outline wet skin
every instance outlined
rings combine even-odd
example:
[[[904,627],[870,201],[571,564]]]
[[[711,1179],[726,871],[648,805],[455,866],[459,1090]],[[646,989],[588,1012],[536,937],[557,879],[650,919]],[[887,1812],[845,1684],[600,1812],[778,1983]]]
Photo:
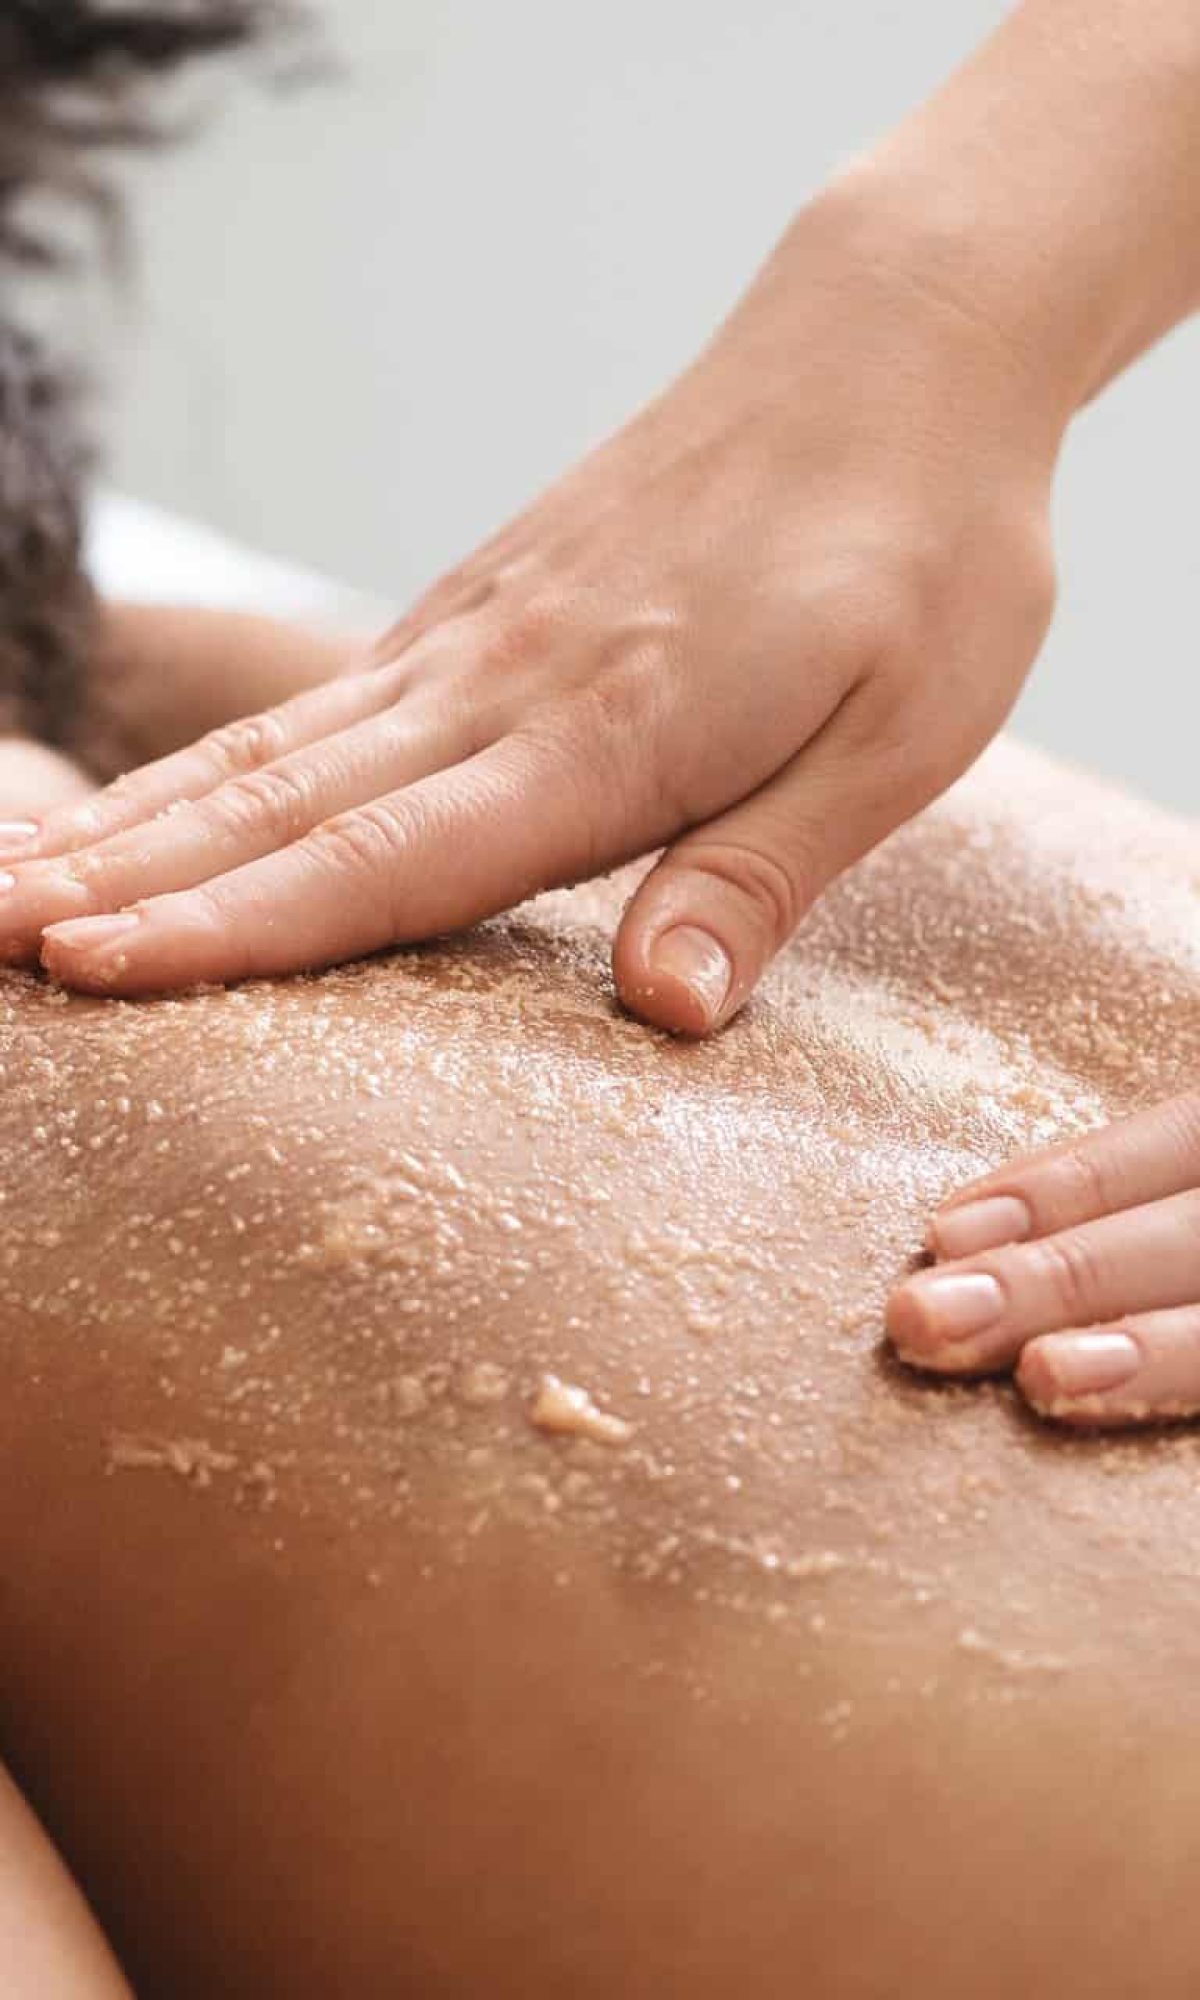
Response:
[[[1178,1091],[1200,1055],[1194,833],[1005,748],[831,895],[736,1028],[706,1047],[670,1044],[621,1017],[603,977],[623,884],[558,895],[467,938],[306,981],[132,1005],[70,998],[20,972],[0,987],[3,1405],[0,1409],[0,1575],[5,1605],[4,1748],[97,1906],[141,1993],[595,1995],[1003,1996],[1071,1974],[1080,1993],[1190,1995],[1198,1942],[1190,1895],[1200,1828],[1185,1761],[1197,1718],[1196,1437],[1066,1438],[1030,1417],[1009,1383],[933,1385],[888,1357],[881,1308],[941,1193],[1020,1148]],[[528,1407],[550,1371],[635,1427],[618,1446],[540,1431]]]

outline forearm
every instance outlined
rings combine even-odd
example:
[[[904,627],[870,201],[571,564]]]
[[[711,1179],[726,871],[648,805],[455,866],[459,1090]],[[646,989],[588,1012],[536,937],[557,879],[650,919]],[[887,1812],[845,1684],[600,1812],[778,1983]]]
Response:
[[[915,262],[922,277],[1011,341],[1051,388],[1066,418],[1165,332],[1200,305],[1200,7],[1195,0],[1023,0],[996,33],[938,93],[867,158],[854,164],[835,186],[862,215],[868,253]]]

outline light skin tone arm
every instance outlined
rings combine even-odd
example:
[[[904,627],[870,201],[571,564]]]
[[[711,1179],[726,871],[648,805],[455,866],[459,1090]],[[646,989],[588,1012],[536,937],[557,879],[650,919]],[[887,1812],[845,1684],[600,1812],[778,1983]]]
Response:
[[[1028,0],[933,100],[801,212],[745,298],[683,377],[428,593],[384,640],[373,664],[138,772],[81,815],[57,814],[10,848],[7,941],[84,990],[131,993],[308,967],[466,924],[543,886],[589,874],[660,844],[668,851],[632,900],[614,948],[617,987],[630,1009],[662,1027],[701,1035],[732,1019],[787,936],[830,880],[957,777],[1004,720],[1041,642],[1054,596],[1047,505],[1060,442],[1074,412],[1200,301],[1200,13],[1192,0]],[[1061,1405],[1085,1360],[1116,1362],[1079,1318],[1191,1309],[1200,1276],[1179,1276],[1162,1298],[1165,1251],[1155,1236],[1150,1296],[1126,1209],[1200,1178],[1175,1139],[1184,1113],[1171,1107],[1107,1143],[1135,1165],[1092,1177],[1086,1216],[1018,1187],[1039,1242],[1005,1254],[1060,1275],[1001,1317],[1008,1361],[1055,1328],[1021,1366],[1061,1371],[1040,1400]],[[1200,1406],[1197,1314],[1135,1334],[1144,1361],[1123,1411]],[[896,1302],[893,1330],[914,1357],[961,1370],[973,1357],[945,1340],[947,1300],[983,1312],[989,1272],[951,1294],[925,1273]],[[1156,1214],[1183,1263],[1196,1235],[1190,1195]],[[1112,1282],[1088,1287],[1075,1267],[1095,1254]],[[1169,1336],[1173,1361],[1166,1397],[1154,1342]],[[934,1249],[962,1248],[958,1231],[935,1225]],[[1101,1236],[1060,1239],[1059,1214]]]
[[[5,1774],[0,1770],[0,1952],[6,2000],[130,2000],[130,1993],[82,1898],[36,1820]]]

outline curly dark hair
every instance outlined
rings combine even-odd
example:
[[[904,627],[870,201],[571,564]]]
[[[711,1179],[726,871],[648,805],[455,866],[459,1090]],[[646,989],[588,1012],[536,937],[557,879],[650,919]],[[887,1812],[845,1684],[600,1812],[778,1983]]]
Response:
[[[37,198],[49,193],[102,206],[107,198],[97,164],[104,149],[150,138],[155,131],[149,92],[153,80],[194,56],[231,48],[289,18],[288,0],[0,0],[0,733],[19,730],[56,744],[67,743],[94,609],[81,564],[81,488],[89,457],[80,434],[79,395],[72,369],[57,360],[21,325],[12,302],[21,265],[55,263],[57,251],[44,223],[33,219]]]

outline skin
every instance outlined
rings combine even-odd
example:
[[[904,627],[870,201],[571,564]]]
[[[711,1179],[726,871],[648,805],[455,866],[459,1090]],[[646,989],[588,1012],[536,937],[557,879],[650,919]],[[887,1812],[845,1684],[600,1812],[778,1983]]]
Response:
[[[888,1327],[901,1352],[918,1364],[957,1373],[1018,1364],[1026,1389],[1040,1406],[1074,1422],[1124,1424],[1200,1411],[1200,1310],[1195,1303],[1200,1270],[1200,1095],[1190,1090],[1121,1124],[1011,1165],[959,1193],[932,1220],[931,1246],[938,1268],[899,1289],[889,1304]]]
[[[7,830],[0,856],[14,863],[0,917],[5,945],[81,991],[135,994],[317,966],[468,924],[529,894],[665,846],[659,866],[639,880],[614,939],[614,976],[624,1004],[648,1023],[698,1036],[728,1023],[827,884],[957,777],[1002,723],[1040,645],[1053,605],[1048,500],[1062,437],[1079,408],[1200,300],[1200,16],[1191,0],[1026,0],[938,95],[802,210],[746,296],[681,378],[426,594],[357,670],[122,779],[97,802]],[[1045,1396],[1121,1393],[1096,1409],[1126,1422],[1200,1406],[1200,1267],[1195,1258],[1196,1108],[1184,1096],[1090,1150],[1011,1169],[999,1191],[1021,1203],[972,1220],[972,1253],[1013,1227],[1033,1241],[917,1283],[894,1302],[891,1325],[907,1351],[935,1369],[972,1366],[974,1350],[951,1341],[952,1315],[996,1307],[983,1356],[1026,1359]],[[965,1196],[955,1225],[939,1217],[929,1239],[938,1256],[962,1237]]]
[[[9,1780],[0,1772],[0,1954],[4,1968],[5,1993],[12,2000],[130,2000],[130,1992],[74,1884]]]
[[[1030,1422],[1010,1382],[939,1385],[895,1362],[881,1339],[883,1302],[943,1193],[1054,1129],[1086,1132],[1181,1089],[1200,1052],[1193,831],[1007,746],[832,893],[729,1035],[696,1045],[647,1034],[614,1006],[602,968],[631,878],[551,897],[466,937],[319,976],[130,1005],[70,995],[21,969],[0,977],[0,1154],[5,1221],[0,1267],[0,1569],[6,1608],[3,1740],[28,1794],[99,1911],[138,1992],[355,1995],[758,1995],[853,2000],[1050,1990],[1063,1968],[1095,2000],[1194,1992],[1196,1804],[1180,1777],[1179,1740],[1198,1720],[1193,1436],[1100,1440]],[[546,1433],[529,1416],[547,1371],[634,1426],[617,1445]]]
[[[7,1775],[0,1769],[0,1956],[6,2000],[129,2000],[129,1992],[83,1898],[43,1830]],[[72,763],[30,742],[0,737],[0,791],[11,806],[41,807],[86,795],[88,782]]]

